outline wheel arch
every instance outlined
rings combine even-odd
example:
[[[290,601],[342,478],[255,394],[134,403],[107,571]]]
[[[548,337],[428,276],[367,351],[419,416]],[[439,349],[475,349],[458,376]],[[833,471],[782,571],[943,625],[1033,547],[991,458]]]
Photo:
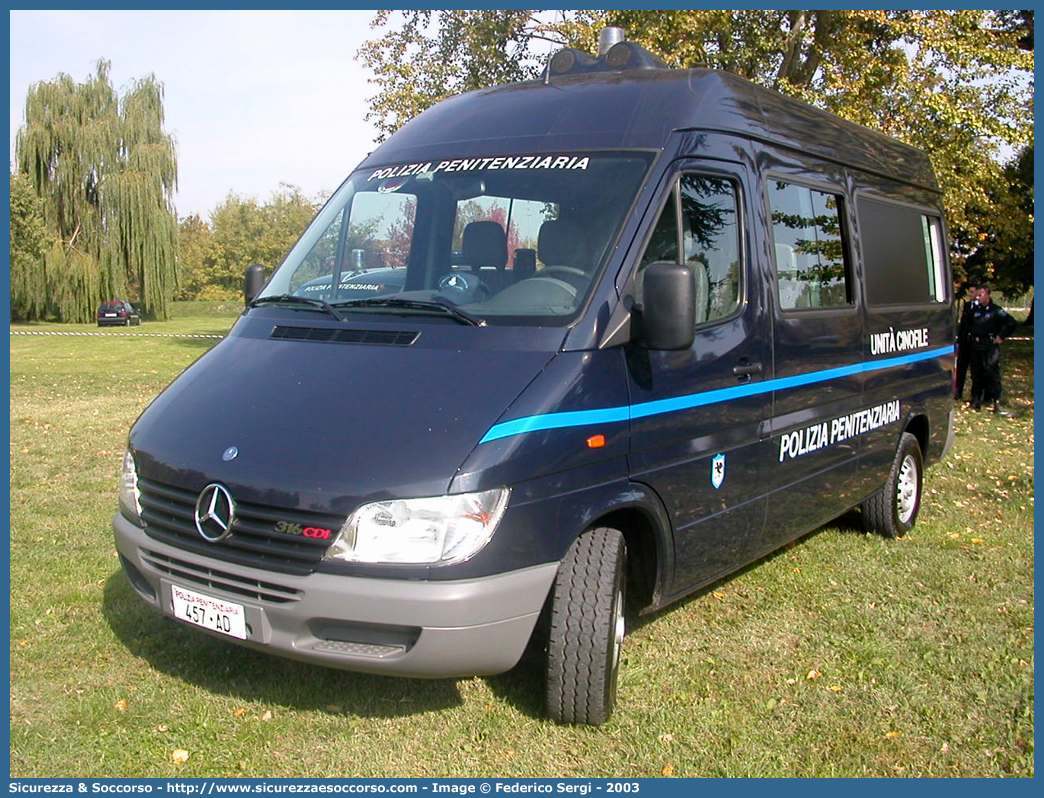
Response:
[[[917,440],[921,450],[922,456],[926,461],[928,458],[928,450],[930,437],[929,432],[929,421],[927,415],[922,412],[918,412],[909,417],[902,431],[912,434]]]
[[[638,483],[632,483],[628,495],[617,504],[607,509],[585,525],[585,530],[606,527],[617,529],[623,534],[627,548],[629,602],[644,614],[658,608],[666,595],[674,563],[673,537],[669,517],[658,496],[645,486]]]

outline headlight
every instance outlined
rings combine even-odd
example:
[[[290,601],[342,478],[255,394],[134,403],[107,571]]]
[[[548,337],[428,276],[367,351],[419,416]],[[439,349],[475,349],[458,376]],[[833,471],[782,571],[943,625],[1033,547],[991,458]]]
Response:
[[[489,541],[504,514],[510,491],[507,487],[488,491],[428,498],[376,502],[362,506],[349,517],[325,555],[325,559],[369,563],[447,563],[463,561],[473,556]]]
[[[142,510],[140,502],[140,492],[138,488],[136,466],[131,452],[128,448],[125,452],[120,478],[119,495],[120,506],[137,522],[141,523],[140,517]]]

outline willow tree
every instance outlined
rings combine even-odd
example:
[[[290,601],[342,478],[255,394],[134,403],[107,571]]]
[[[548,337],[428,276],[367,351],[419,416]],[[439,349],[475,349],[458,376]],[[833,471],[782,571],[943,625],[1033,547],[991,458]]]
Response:
[[[154,318],[165,319],[177,280],[176,267],[177,224],[172,195],[176,184],[176,160],[173,138],[163,131],[162,85],[152,76],[133,82],[121,99],[109,82],[109,62],[100,60],[95,74],[81,85],[65,74],[30,87],[25,106],[25,123],[16,136],[16,163],[43,201],[45,225],[56,239],[38,263],[37,282],[44,299],[39,309],[29,310],[36,318],[52,314],[65,321],[90,321],[101,300],[137,298]]]

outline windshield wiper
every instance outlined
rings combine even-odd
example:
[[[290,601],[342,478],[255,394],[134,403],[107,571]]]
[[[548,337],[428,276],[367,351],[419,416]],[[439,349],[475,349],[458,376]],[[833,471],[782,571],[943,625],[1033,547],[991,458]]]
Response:
[[[440,298],[429,300],[409,299],[393,297],[374,298],[342,301],[335,303],[336,307],[342,308],[349,307],[383,307],[424,310],[435,310],[446,313],[462,323],[474,326],[487,326],[486,320],[476,316]]]
[[[333,308],[330,304],[323,300],[311,297],[303,297],[291,294],[281,294],[256,298],[250,302],[249,307],[255,307],[264,304],[284,303],[293,304],[302,304],[307,305],[312,308],[324,311],[339,321],[347,321],[344,317]]]

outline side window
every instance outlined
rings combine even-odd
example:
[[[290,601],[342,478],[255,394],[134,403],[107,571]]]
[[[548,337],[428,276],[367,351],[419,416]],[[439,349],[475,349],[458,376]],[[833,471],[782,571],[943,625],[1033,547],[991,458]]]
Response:
[[[690,267],[695,283],[696,309],[696,323],[700,324],[729,316],[738,308],[741,294],[741,274],[740,235],[736,185],[730,179],[694,174],[683,174],[676,184],[651,236],[640,262],[639,271],[656,261],[680,262]]]
[[[739,306],[741,265],[737,194],[734,184],[728,180],[709,176],[684,175],[680,182],[682,236],[685,264],[692,268],[696,285],[696,323],[723,318],[731,314]]]
[[[946,301],[945,265],[941,222],[938,217],[928,216],[913,208],[861,197],[857,204],[868,304],[881,305],[939,302]]]
[[[769,187],[780,306],[781,310],[840,307],[852,305],[852,295],[842,236],[841,215],[842,200],[839,196],[776,180],[769,180]]]
[[[678,212],[677,205],[677,191],[675,187],[670,196],[653,231],[639,265],[639,272],[652,263],[663,261],[677,263],[679,258]]]

